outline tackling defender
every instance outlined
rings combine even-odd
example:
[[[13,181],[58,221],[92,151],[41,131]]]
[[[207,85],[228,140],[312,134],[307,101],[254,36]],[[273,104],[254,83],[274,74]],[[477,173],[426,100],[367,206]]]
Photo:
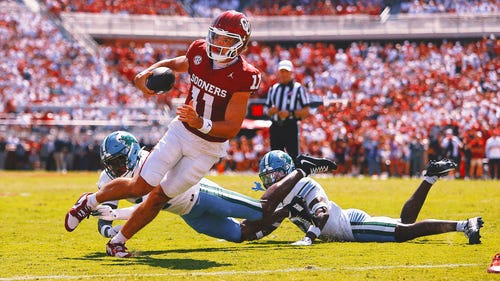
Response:
[[[179,215],[192,228],[199,233],[233,242],[249,241],[261,238],[277,228],[284,217],[278,218],[276,223],[264,228],[255,229],[246,224],[242,224],[234,218],[242,218],[252,223],[252,227],[257,227],[262,217],[262,209],[259,200],[223,188],[212,181],[203,178],[185,192],[173,198],[164,206],[163,210]],[[125,131],[115,131],[108,135],[103,141],[100,147],[100,157],[104,167],[97,184],[100,190],[109,182],[116,177],[132,177],[139,172],[141,167],[150,153],[141,149],[135,136]],[[108,201],[97,207],[93,214],[99,217],[98,224],[99,233],[105,237],[110,238],[116,235],[120,229],[120,225],[112,227],[112,220],[127,220],[148,195],[138,198],[130,198],[126,200],[137,205],[126,208],[117,209],[119,200]],[[107,249],[107,254],[119,257],[128,257],[128,255],[117,255]]]
[[[424,179],[412,196],[405,204],[402,209],[400,219],[384,217],[373,217],[358,209],[342,209],[334,202],[329,200],[321,185],[294,167],[294,163],[288,154],[281,151],[271,151],[264,156],[260,163],[260,178],[267,190],[262,197],[264,214],[269,216],[279,204],[290,205],[292,216],[291,221],[307,234],[302,240],[297,241],[292,245],[305,246],[311,245],[316,238],[325,241],[391,242],[402,242],[424,236],[456,231],[464,232],[470,244],[480,244],[480,228],[484,225],[481,217],[470,218],[464,221],[424,220],[419,222],[415,222],[428,193],[431,187],[439,177],[447,175],[451,170],[455,169],[457,165],[450,160],[432,161],[428,164]],[[314,165],[317,160],[299,155],[296,160],[297,165]]]

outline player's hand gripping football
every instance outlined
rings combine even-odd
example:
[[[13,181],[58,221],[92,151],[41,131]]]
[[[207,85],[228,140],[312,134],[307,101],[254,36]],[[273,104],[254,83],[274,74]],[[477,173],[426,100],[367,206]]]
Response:
[[[155,93],[154,91],[147,88],[146,83],[148,77],[151,76],[153,71],[151,70],[144,70],[136,75],[134,78],[134,82],[135,86],[145,94],[148,95],[155,95]]]

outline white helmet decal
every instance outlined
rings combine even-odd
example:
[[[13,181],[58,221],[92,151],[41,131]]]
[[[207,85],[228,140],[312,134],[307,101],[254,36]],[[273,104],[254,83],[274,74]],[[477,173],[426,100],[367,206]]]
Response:
[[[240,21],[242,28],[246,33],[248,36],[250,33],[250,24],[247,18],[244,17],[240,19]]]

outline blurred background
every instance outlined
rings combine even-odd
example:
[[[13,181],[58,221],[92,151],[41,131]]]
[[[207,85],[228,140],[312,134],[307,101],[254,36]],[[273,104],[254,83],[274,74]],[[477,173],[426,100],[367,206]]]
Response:
[[[167,94],[146,99],[132,84],[134,75],[158,60],[183,55],[192,41],[206,36],[211,20],[224,10],[233,9],[246,13],[252,25],[252,40],[244,56],[263,73],[260,91],[253,97],[248,109],[248,116],[238,137],[230,141],[229,157],[220,161],[213,169],[214,173],[253,172],[258,171],[258,159],[269,150],[269,122],[262,113],[262,105],[268,89],[276,80],[277,63],[284,58],[294,62],[297,80],[306,86],[312,99],[314,113],[301,122],[301,153],[332,158],[340,164],[335,174],[341,176],[368,176],[373,178],[418,177],[428,160],[449,157],[460,163],[458,171],[450,177],[469,179],[498,179],[500,175],[490,173],[489,160],[500,152],[500,142],[489,153],[485,147],[488,140],[499,139],[500,97],[500,0],[494,0],[434,0],[404,1],[361,0],[317,1],[313,0],[249,1],[94,0],[80,1],[58,0],[0,0],[0,170],[45,170],[62,172],[84,170],[99,170],[99,144],[113,130],[126,130],[136,135],[144,147],[151,148],[163,134],[178,105],[183,103],[189,83],[187,74],[178,74],[174,89]],[[441,145],[445,138],[454,139],[453,148]]]

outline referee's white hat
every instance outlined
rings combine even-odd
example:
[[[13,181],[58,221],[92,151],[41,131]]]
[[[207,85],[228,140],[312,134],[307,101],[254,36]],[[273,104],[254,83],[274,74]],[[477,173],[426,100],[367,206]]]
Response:
[[[283,60],[279,62],[278,66],[278,70],[282,70],[283,69],[288,71],[292,71],[293,69],[293,65],[291,61],[289,60]]]

